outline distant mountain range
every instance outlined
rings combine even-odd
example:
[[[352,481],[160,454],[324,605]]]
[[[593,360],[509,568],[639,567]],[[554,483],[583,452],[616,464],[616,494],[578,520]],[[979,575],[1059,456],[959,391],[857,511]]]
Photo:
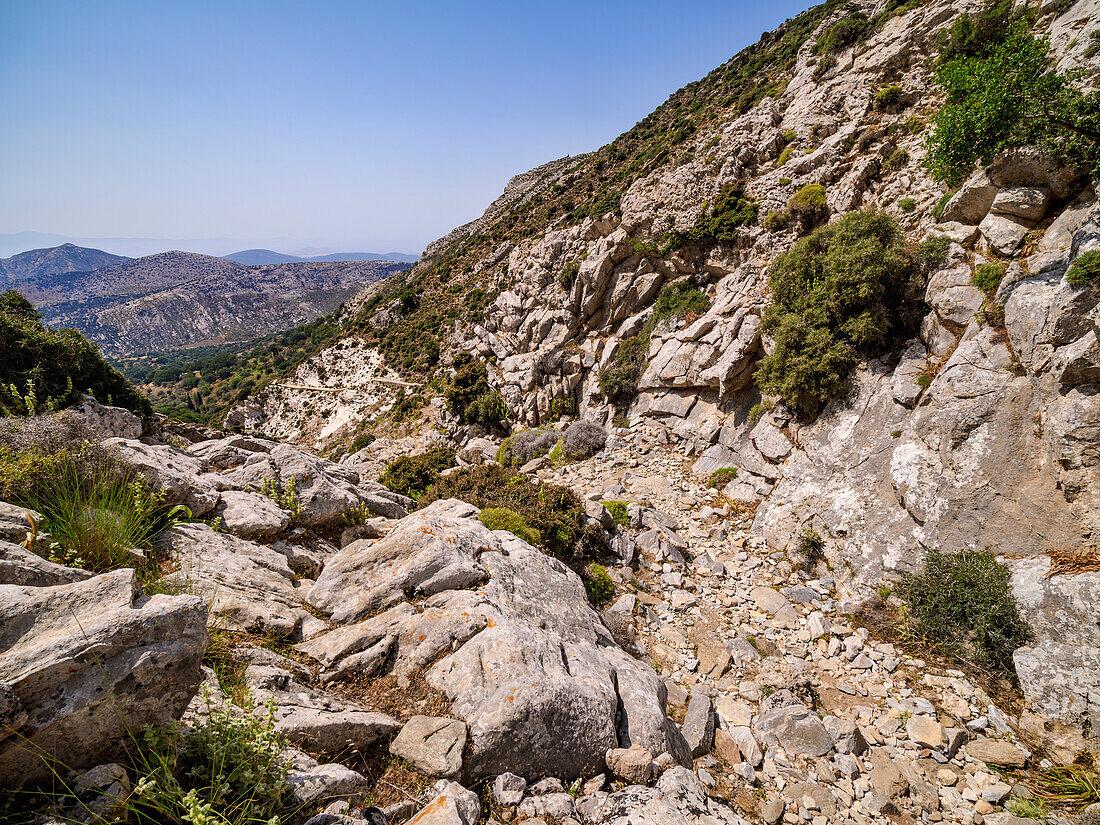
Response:
[[[341,253],[341,249],[360,249],[367,245],[353,241],[325,240],[318,239],[305,241],[282,238],[168,238],[114,237],[90,238],[38,232],[20,232],[7,234],[0,233],[0,257],[11,256],[26,250],[55,247],[70,244],[80,247],[101,249],[120,256],[139,257],[171,250],[180,250],[215,256],[236,255],[245,253],[230,251],[244,247],[262,247],[266,253],[272,248],[289,250],[285,260],[263,261],[273,263],[326,259],[331,256],[335,260],[361,260],[360,255],[375,256],[368,259],[414,261],[418,256],[405,253]]]
[[[365,261],[395,261],[413,263],[417,260],[417,256],[396,252],[379,253],[367,252],[333,253],[319,256],[301,257],[277,252],[267,249],[249,249],[220,256],[226,259],[247,265],[257,265],[302,262]]]
[[[74,327],[99,344],[107,356],[116,357],[246,340],[316,319],[329,313],[370,284],[408,267],[407,261],[306,261],[250,266],[223,258],[175,251],[131,259],[69,244],[51,249],[32,250],[0,261],[6,283],[21,292],[42,312],[44,320],[53,327]]]

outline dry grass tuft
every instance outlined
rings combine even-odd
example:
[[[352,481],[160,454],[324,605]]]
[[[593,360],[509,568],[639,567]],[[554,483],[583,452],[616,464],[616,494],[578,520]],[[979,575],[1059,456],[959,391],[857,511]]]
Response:
[[[1046,552],[1051,559],[1051,568],[1047,575],[1048,579],[1056,575],[1074,575],[1082,573],[1100,571],[1100,551],[1097,547],[1052,549]]]

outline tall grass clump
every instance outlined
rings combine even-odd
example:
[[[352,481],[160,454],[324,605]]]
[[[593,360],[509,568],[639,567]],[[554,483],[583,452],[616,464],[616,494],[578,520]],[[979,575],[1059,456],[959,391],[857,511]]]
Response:
[[[116,452],[89,441],[61,442],[52,440],[62,425],[44,424],[41,437],[24,433],[22,442],[9,431],[0,434],[0,499],[40,512],[43,523],[33,525],[33,532],[48,533],[56,544],[51,551],[51,558],[59,563],[100,572],[139,565],[140,557],[129,551],[136,549],[151,549],[160,533],[189,514],[184,507],[167,505],[161,492],[153,490],[137,470],[125,462]],[[32,420],[28,427],[40,426]]]

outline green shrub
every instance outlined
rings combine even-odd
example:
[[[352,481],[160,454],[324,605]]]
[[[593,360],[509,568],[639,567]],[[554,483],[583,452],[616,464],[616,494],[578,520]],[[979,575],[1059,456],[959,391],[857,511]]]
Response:
[[[56,410],[76,402],[81,393],[88,393],[102,403],[126,408],[144,418],[152,417],[152,409],[147,399],[136,391],[127,380],[104,360],[96,345],[72,329],[52,330],[42,323],[41,316],[23,296],[12,289],[0,294],[0,415],[29,415]]]
[[[373,443],[376,439],[373,433],[363,432],[356,435],[348,447],[348,452],[352,454],[356,453]]]
[[[442,471],[455,465],[456,458],[453,450],[445,447],[437,447],[418,455],[402,456],[389,463],[378,481],[391,490],[418,500],[439,480]]]
[[[792,183],[792,178],[782,177],[779,181],[780,185],[786,186]]]
[[[788,204],[790,215],[804,228],[809,228],[819,223],[827,217],[829,212],[825,195],[825,187],[819,184],[806,184],[793,195]]]
[[[925,127],[925,121],[919,114],[910,114],[905,121],[905,127],[909,134],[917,134],[923,131]]]
[[[464,423],[482,423],[486,421],[492,424],[502,419],[507,410],[494,420],[493,416],[499,412],[504,400],[492,397],[493,390],[488,383],[488,375],[486,365],[467,352],[461,352],[455,356],[453,363],[454,372],[446,386],[444,392],[448,410]]]
[[[594,562],[588,564],[584,570],[583,581],[588,599],[593,606],[598,608],[611,599],[614,595],[615,589],[605,567]]]
[[[894,107],[900,102],[902,89],[894,83],[883,88],[875,95],[875,105],[878,110],[885,110]]]
[[[578,275],[581,261],[578,259],[567,262],[563,267],[559,278],[562,288],[567,291],[571,291]]]
[[[505,530],[531,545],[539,545],[541,540],[538,531],[530,527],[521,515],[515,511],[507,508],[486,508],[481,510],[478,518],[489,530]]]
[[[680,318],[687,316],[704,314],[710,308],[710,301],[706,296],[690,278],[663,285],[654,304],[653,317],[658,321],[673,317]]]
[[[786,228],[790,220],[790,213],[786,210],[780,211],[773,211],[767,214],[762,222],[763,227],[770,232],[777,232]]]
[[[916,200],[911,197],[906,197],[899,200],[898,204],[900,209],[905,212],[911,212],[915,210],[917,205]]]
[[[816,82],[822,80],[829,71],[837,65],[838,62],[834,55],[828,55],[818,61],[814,68],[812,75],[812,79]]]
[[[504,421],[507,415],[507,408],[503,397],[499,391],[491,390],[479,394],[465,409],[463,418],[467,423],[479,425],[487,430],[497,427]]]
[[[905,167],[909,161],[909,153],[904,149],[898,148],[888,157],[884,163],[884,168],[889,172],[895,172]]]
[[[1065,278],[1069,284],[1076,286],[1083,286],[1088,285],[1100,279],[1100,250],[1090,250],[1078,256],[1068,270]]]
[[[622,527],[629,527],[630,521],[627,509],[627,503],[623,501],[613,500],[606,500],[601,502],[608,511],[616,523]]]
[[[738,468],[735,467],[719,468],[711,474],[708,479],[708,487],[720,489],[726,486],[737,477],[738,472]]]
[[[973,659],[981,666],[1013,673],[1012,653],[1030,639],[1030,630],[1020,615],[1011,591],[1009,570],[987,550],[963,550],[954,554],[945,554],[930,549],[921,571],[904,577],[896,591],[906,602],[915,625],[914,632],[927,643],[949,654]]]
[[[600,390],[608,401],[620,407],[628,405],[633,399],[637,391],[637,384],[646,367],[652,328],[652,324],[648,324],[642,331],[621,341],[609,365],[598,372],[597,379]]]
[[[663,246],[657,254],[662,256],[686,246],[693,246],[708,249],[720,243],[729,243],[736,240],[738,227],[750,225],[756,220],[758,205],[744,194],[744,181],[729,181],[723,184],[713,206],[699,215],[694,226],[688,231],[674,230],[667,235]]]
[[[782,150],[782,151],[778,157],[776,164],[777,167],[782,167],[789,160],[794,151],[794,146],[788,146]]]
[[[861,354],[879,354],[896,339],[915,329],[920,317],[922,282],[919,270],[896,223],[887,215],[867,210],[849,214],[796,243],[792,249],[774,261],[768,274],[773,301],[764,314],[764,329],[775,337],[774,351],[760,360],[755,377],[761,389],[807,411],[843,392],[846,380]]]
[[[463,468],[437,481],[423,498],[425,502],[454,497],[481,508],[507,508],[519,514],[525,523],[539,533],[541,546],[560,558],[570,560],[582,558],[589,550],[584,541],[584,528],[587,516],[582,502],[568,489],[532,480],[517,471],[494,464]]]
[[[44,522],[35,526],[36,532],[48,532],[57,545],[51,552],[52,559],[64,565],[84,568],[99,573],[123,567],[137,567],[140,559],[129,552],[137,548],[151,551],[158,536],[181,517],[190,517],[185,508],[165,505],[163,493],[152,490],[142,476],[116,454],[88,441],[51,452],[34,448],[21,450],[0,446],[0,494],[4,500],[39,511]]]
[[[1000,284],[1005,274],[1003,268],[995,264],[989,263],[984,263],[978,265],[972,274],[971,281],[974,286],[985,292],[995,291]]]
[[[763,399],[751,407],[748,416],[750,424],[755,424],[763,415],[772,410],[774,406],[774,402],[769,399]]]
[[[965,179],[977,163],[989,164],[998,153],[1009,147],[1031,145],[1043,149],[1060,164],[1096,175],[1100,170],[1100,93],[1088,89],[1080,72],[1058,72],[1047,39],[1033,36],[1027,12],[1014,10],[1010,0],[988,3],[978,14],[959,17],[941,40],[941,53],[934,70],[935,81],[946,91],[946,101],[933,117],[934,129],[928,137],[928,167],[936,178],[954,185]]]
[[[867,38],[873,30],[872,21],[863,12],[856,12],[835,23],[814,47],[814,54],[831,55]]]
[[[176,725],[164,730],[146,729],[140,740],[137,733],[127,753],[136,783],[123,804],[129,822],[145,825],[204,823],[211,825],[268,825],[281,819],[292,820],[297,808],[287,781],[290,765],[281,755],[287,744],[275,730],[273,705],[268,707],[265,716],[238,712],[230,706],[208,702],[207,713],[193,728]]]

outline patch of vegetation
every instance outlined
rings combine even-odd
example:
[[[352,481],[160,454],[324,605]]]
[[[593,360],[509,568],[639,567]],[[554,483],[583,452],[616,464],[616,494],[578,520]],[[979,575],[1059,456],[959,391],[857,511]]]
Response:
[[[904,148],[898,148],[886,159],[883,165],[886,172],[895,172],[900,170],[906,166],[909,162],[909,154]]]
[[[1037,779],[1037,793],[1041,800],[1066,806],[1076,810],[1092,804],[1100,802],[1100,776],[1089,764],[1075,764],[1066,766],[1054,766],[1043,771]]]
[[[616,523],[621,527],[629,527],[630,520],[627,508],[627,502],[616,500],[605,500],[601,502],[608,511]]]
[[[584,569],[584,574],[582,578],[589,602],[595,607],[599,608],[613,597],[615,592],[614,585],[604,566],[591,562]]]
[[[755,378],[761,389],[807,412],[844,392],[847,378],[861,355],[877,355],[916,328],[920,318],[923,280],[915,255],[909,250],[895,222],[887,215],[867,210],[848,214],[832,225],[820,228],[773,262],[768,275],[773,301],[764,314],[764,329],[775,337],[775,350],[760,360]]]
[[[162,730],[148,728],[127,752],[136,782],[124,805],[128,821],[146,825],[169,823],[203,823],[233,825],[264,825],[293,817],[297,807],[286,779],[291,765],[280,755],[287,744],[275,730],[273,706],[268,707],[265,715],[235,712],[231,707],[208,702],[207,715],[192,729],[178,725]]]
[[[560,442],[561,449],[565,456],[572,460],[582,460],[593,456],[605,447],[607,439],[607,431],[601,426],[591,421],[583,420],[572,423],[565,431]]]
[[[911,212],[916,209],[917,203],[915,199],[911,197],[906,197],[899,200],[898,204],[900,209],[904,212]]]
[[[708,486],[712,488],[722,489],[737,477],[738,472],[738,468],[735,467],[719,468],[711,474],[708,479]]]
[[[776,166],[779,167],[785,165],[792,155],[794,151],[794,146],[788,146],[782,150],[776,162]]]
[[[44,523],[27,526],[32,533],[48,533],[56,544],[54,548],[38,547],[41,555],[48,551],[52,561],[68,566],[79,567],[99,573],[124,567],[143,568],[142,559],[130,552],[138,547],[152,553],[157,537],[179,520],[191,516],[184,507],[166,505],[163,494],[152,489],[136,469],[124,462],[118,454],[90,441],[53,440],[57,427],[47,422],[41,425],[45,438],[31,438],[39,443],[19,443],[20,436],[9,430],[0,440],[0,499],[40,512]]]
[[[350,454],[356,453],[372,444],[376,439],[373,433],[363,432],[355,436],[349,445],[348,450]]]
[[[1067,271],[1066,278],[1067,283],[1076,286],[1085,286],[1095,282],[1100,278],[1100,249],[1085,252],[1077,257]]]
[[[557,431],[549,429],[530,429],[513,434],[503,441],[497,451],[496,460],[504,466],[522,466],[535,459],[548,454],[558,442],[560,436]]]
[[[296,522],[301,516],[302,507],[296,491],[296,480],[292,477],[285,483],[275,479],[266,479],[262,482],[260,492],[273,501],[282,509],[289,514],[292,522]]]
[[[501,507],[482,509],[478,517],[482,524],[491,530],[505,530],[531,545],[539,545],[541,541],[540,533],[530,526],[520,514],[512,509]]]
[[[984,263],[978,265],[972,273],[971,282],[974,286],[987,293],[995,291],[998,287],[1003,279],[1005,272],[1002,267],[992,263]]]
[[[1011,146],[1040,146],[1060,164],[1096,175],[1100,170],[1100,93],[1088,90],[1083,72],[1058,72],[1047,40],[1031,34],[1031,8],[1015,9],[1011,0],[992,0],[977,14],[960,16],[943,35],[934,72],[936,82],[946,91],[946,101],[933,118],[934,128],[928,139],[928,167],[936,178],[954,185],[964,180],[978,162],[989,164],[998,153]]]
[[[713,205],[699,215],[694,226],[688,231],[675,230],[664,236],[662,245],[654,243],[652,257],[663,257],[674,251],[686,247],[693,247],[705,252],[722,243],[731,243],[737,240],[737,229],[755,222],[759,205],[745,195],[742,181],[729,181],[723,184]]]
[[[627,407],[637,393],[638,382],[646,367],[652,328],[652,324],[648,324],[640,332],[620,342],[609,365],[599,370],[597,379],[600,390],[608,401],[621,409]]]
[[[902,89],[898,85],[893,84],[882,88],[875,96],[875,107],[879,110],[885,110],[895,107],[900,102]]]
[[[654,304],[653,317],[657,322],[670,318],[682,318],[703,315],[710,308],[710,301],[691,278],[663,285]]]
[[[96,345],[73,329],[53,330],[45,326],[38,311],[21,295],[13,290],[0,293],[0,415],[31,416],[60,409],[77,402],[81,393],[90,394],[102,403],[126,408],[144,418],[152,417],[152,408],[148,400],[137,392],[127,380],[104,360]]]
[[[819,184],[807,184],[801,188],[793,195],[788,204],[790,216],[804,229],[811,228],[828,217],[829,211],[825,194],[825,187]]]
[[[486,365],[467,352],[459,352],[453,360],[454,372],[444,391],[448,410],[464,423],[477,424],[487,429],[497,426],[503,421],[507,414],[507,410],[503,397],[488,384],[488,375]]]
[[[823,55],[832,55],[866,39],[873,31],[872,21],[863,13],[858,11],[836,22],[814,47],[814,54]]]
[[[897,589],[898,595],[905,601],[914,624],[912,632],[927,644],[949,655],[971,660],[983,667],[1007,673],[1013,673],[1012,653],[1031,639],[1030,629],[1021,617],[1011,591],[1009,569],[996,561],[991,551],[966,549],[954,554],[944,554],[932,549],[927,555],[922,569],[903,578]]]
[[[790,221],[790,213],[785,209],[780,211],[773,211],[767,214],[762,222],[762,226],[770,232],[779,232],[786,228]]]
[[[813,571],[818,562],[825,560],[824,551],[825,544],[821,535],[812,528],[805,528],[800,535],[797,544],[797,552],[801,557],[803,568]]]
[[[933,218],[938,221],[941,217],[948,203],[954,195],[954,191],[949,191],[944,193],[933,208],[932,212]]]
[[[456,461],[454,451],[445,447],[437,447],[418,455],[402,456],[389,463],[378,481],[391,490],[419,501],[440,479],[440,472],[454,466]],[[426,503],[435,498],[428,498]]]
[[[924,118],[915,113],[908,116],[905,121],[905,128],[908,133],[914,135],[924,131],[926,124]]]
[[[750,424],[754,424],[765,414],[773,409],[775,403],[770,399],[763,399],[751,407],[748,416]]]
[[[517,471],[494,464],[462,468],[444,478],[438,479],[423,498],[424,503],[451,497],[460,499],[480,508],[506,508],[515,511],[541,538],[540,545],[563,560],[572,561],[582,559],[590,550],[585,539],[586,512],[582,503],[570,489],[531,480]]]

